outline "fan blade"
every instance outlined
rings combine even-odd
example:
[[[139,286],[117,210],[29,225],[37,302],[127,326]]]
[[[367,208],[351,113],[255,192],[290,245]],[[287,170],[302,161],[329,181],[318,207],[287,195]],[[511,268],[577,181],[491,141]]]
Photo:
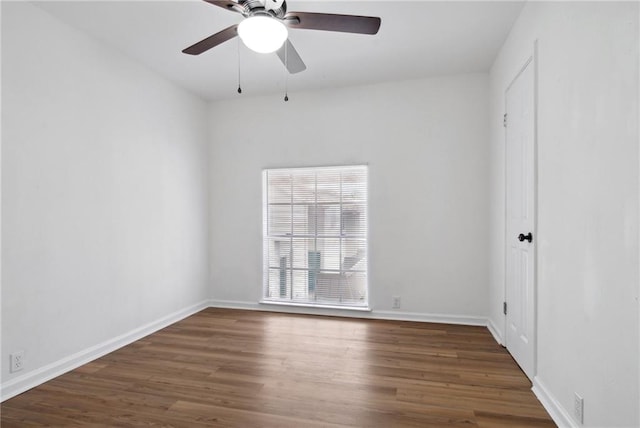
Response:
[[[194,55],[198,55],[204,52],[237,36],[237,30],[238,24],[229,27],[213,35],[206,38],[183,50],[182,52],[186,54]]]
[[[282,62],[286,67],[290,74],[298,73],[305,70],[306,66],[291,42],[287,39],[281,48],[277,52],[278,56]]]
[[[232,11],[244,14],[244,7],[235,1],[231,0],[203,0],[206,2],[213,5]]]
[[[343,32],[365,34],[376,34],[381,24],[381,19],[377,17],[317,13],[299,12],[289,12],[283,17],[284,22],[288,27],[293,28]]]

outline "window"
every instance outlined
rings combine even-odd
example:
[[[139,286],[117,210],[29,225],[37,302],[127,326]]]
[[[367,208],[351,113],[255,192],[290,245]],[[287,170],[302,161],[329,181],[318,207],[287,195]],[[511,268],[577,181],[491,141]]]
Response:
[[[273,169],[263,171],[263,209],[264,301],[297,304],[308,304],[326,306],[366,307],[368,303],[367,280],[367,166],[348,166],[344,167]]]

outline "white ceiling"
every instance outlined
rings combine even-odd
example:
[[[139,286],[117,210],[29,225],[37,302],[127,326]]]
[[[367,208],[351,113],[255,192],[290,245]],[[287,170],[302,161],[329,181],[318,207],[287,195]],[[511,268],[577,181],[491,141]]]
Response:
[[[290,30],[289,37],[307,66],[307,70],[288,77],[289,94],[304,90],[338,87],[440,75],[488,71],[524,3],[499,1],[328,1],[288,0],[288,11],[300,11],[379,16],[382,20],[380,31],[375,36],[307,30]],[[238,68],[238,39],[233,39],[199,56],[184,55],[180,50],[210,35],[242,20],[242,16],[198,0],[160,1],[76,1],[43,1],[36,4],[58,18],[133,58],[182,87],[206,100],[219,100],[237,96]],[[285,68],[275,54],[264,55],[255,53],[240,45],[240,59],[243,94],[250,95],[284,92]]]

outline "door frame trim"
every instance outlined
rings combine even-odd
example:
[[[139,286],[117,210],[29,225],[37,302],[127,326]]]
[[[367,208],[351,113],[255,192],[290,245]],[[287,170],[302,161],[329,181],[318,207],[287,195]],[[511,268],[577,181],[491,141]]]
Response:
[[[533,146],[533,216],[533,234],[536,240],[536,244],[533,249],[534,261],[533,284],[533,350],[531,382],[536,377],[538,361],[537,355],[538,335],[538,246],[538,180],[539,176],[538,165],[538,120],[539,64],[538,39],[534,39],[532,54],[528,56],[524,63],[504,90],[503,106],[506,114],[507,93],[514,83],[529,65],[533,66]],[[503,141],[504,155],[504,214],[504,238],[503,242],[504,256],[503,289],[502,301],[506,303],[507,293],[507,238],[508,217],[507,208],[507,164],[506,147],[507,137],[506,132],[507,128],[504,128]],[[507,351],[507,316],[503,313],[503,345]]]

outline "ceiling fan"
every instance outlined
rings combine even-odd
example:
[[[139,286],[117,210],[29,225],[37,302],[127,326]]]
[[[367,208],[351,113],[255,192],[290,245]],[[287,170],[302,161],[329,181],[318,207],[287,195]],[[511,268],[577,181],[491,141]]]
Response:
[[[287,29],[305,29],[364,34],[372,35],[377,33],[381,23],[381,19],[377,17],[303,12],[287,12],[286,0],[203,0],[208,3],[244,15],[244,20],[204,39],[183,50],[184,54],[198,55],[239,35],[246,46],[257,52],[266,53],[276,52],[282,62],[290,73],[297,73],[305,70],[306,66],[289,40]]]

